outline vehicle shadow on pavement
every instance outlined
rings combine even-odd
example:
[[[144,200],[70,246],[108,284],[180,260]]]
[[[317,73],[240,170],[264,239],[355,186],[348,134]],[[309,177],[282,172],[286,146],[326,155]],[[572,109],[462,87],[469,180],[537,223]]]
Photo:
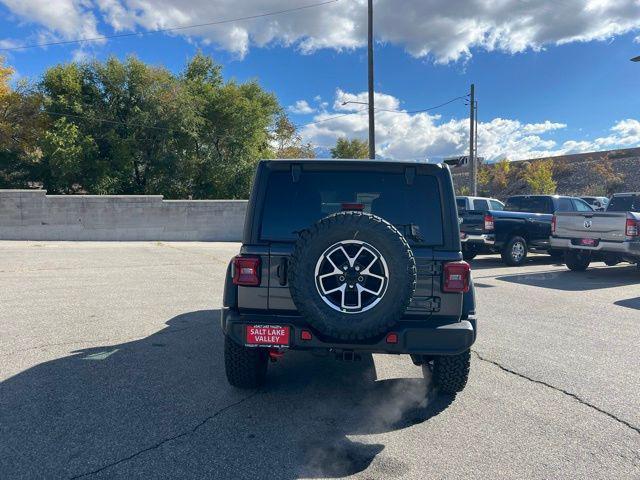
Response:
[[[614,304],[620,306],[633,309],[640,310],[640,297],[636,297],[636,298],[627,299],[614,302]]]
[[[513,283],[565,291],[578,291],[593,290],[640,284],[640,272],[635,265],[625,266],[592,268],[584,272],[575,272],[568,270],[520,274],[511,274],[496,277],[496,280]]]
[[[292,351],[283,361],[270,367],[268,386],[258,391],[240,391],[229,387],[224,376],[223,347],[217,309],[183,314],[168,320],[166,328],[143,339],[74,351],[70,355],[36,365],[0,383],[0,461],[4,478],[319,478],[347,476],[365,470],[378,455],[382,455],[377,472],[389,468],[389,476],[398,476],[407,467],[401,458],[384,457],[384,444],[367,441],[366,437],[353,440],[348,436],[369,435],[399,430],[426,421],[449,407],[454,397],[435,395],[421,377],[377,380],[372,356],[365,356],[362,361],[347,364]]]

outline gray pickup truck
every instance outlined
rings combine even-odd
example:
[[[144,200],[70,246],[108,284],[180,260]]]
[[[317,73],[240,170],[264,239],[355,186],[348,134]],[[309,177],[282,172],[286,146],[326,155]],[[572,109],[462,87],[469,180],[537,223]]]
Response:
[[[585,271],[592,261],[604,261],[607,265],[612,266],[624,261],[637,264],[640,269],[640,212],[640,192],[614,194],[605,212],[557,212],[552,221],[552,234],[550,240],[552,248],[564,251],[566,264],[569,269],[576,271]]]

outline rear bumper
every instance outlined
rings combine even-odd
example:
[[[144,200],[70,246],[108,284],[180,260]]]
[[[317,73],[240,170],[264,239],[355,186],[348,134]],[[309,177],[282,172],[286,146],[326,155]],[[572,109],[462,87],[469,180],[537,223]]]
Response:
[[[286,317],[288,316],[240,314],[236,311],[224,307],[221,312],[221,321],[223,332],[237,343],[241,345],[245,344],[245,326],[250,325],[262,325],[289,326],[291,330],[290,349],[299,350],[312,350],[353,351],[375,353],[433,355],[456,355],[469,349],[475,341],[477,333],[477,323],[475,318],[455,322],[426,320],[424,324],[414,321],[400,322],[396,328],[389,331],[398,334],[398,343],[390,344],[386,342],[386,335],[366,342],[356,343],[340,343],[329,341],[325,341],[310,327],[300,324],[300,317]],[[301,333],[303,329],[311,332],[313,336],[312,340],[307,341],[301,340]]]
[[[460,237],[460,242],[468,244],[476,244],[489,246],[493,246],[495,243],[495,235],[491,234],[469,234],[463,233]]]
[[[635,257],[640,257],[640,241],[629,241],[617,242],[603,241],[601,240],[597,246],[592,247],[580,245],[574,245],[573,240],[575,239],[567,238],[551,237],[551,248],[567,250],[585,250],[606,253],[614,253],[622,256]]]

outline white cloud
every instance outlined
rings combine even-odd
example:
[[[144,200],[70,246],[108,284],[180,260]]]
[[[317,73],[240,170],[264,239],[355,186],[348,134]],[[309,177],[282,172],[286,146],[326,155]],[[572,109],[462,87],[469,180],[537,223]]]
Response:
[[[99,35],[97,29],[97,19],[91,9],[91,2],[84,0],[0,0],[12,13],[22,20],[43,26],[52,34],[58,35],[64,38],[87,38]]]
[[[547,120],[539,123],[526,123],[513,119],[494,118],[489,122],[480,122],[478,132],[478,154],[490,160],[496,160],[501,158],[522,159],[640,145],[640,121],[633,119],[620,120],[612,127],[610,135],[590,141],[582,139],[565,141],[561,144],[548,136],[555,131],[565,129],[568,125]],[[436,158],[452,155],[466,154],[468,150],[469,118],[454,119],[442,123],[440,115],[425,113],[410,114],[406,112],[376,111],[376,135],[377,151],[380,156],[395,159]],[[323,112],[314,117],[315,124],[305,126],[301,132],[304,140],[325,148],[333,146],[339,137],[367,139],[368,130],[368,115],[361,105],[342,105],[343,99],[366,99],[366,92],[354,94],[337,89],[333,112]],[[376,93],[376,106],[385,109],[400,105],[400,100],[390,95]]]
[[[12,39],[1,39],[0,42],[0,49],[12,49],[20,47],[22,44],[20,41]]]
[[[609,39],[615,36],[640,29],[640,3],[636,0],[405,0],[378,0],[375,4],[375,32],[380,41],[401,45],[416,57],[432,56],[437,62],[444,63],[470,57],[473,49],[497,50],[514,53],[530,49],[538,50],[548,45]],[[66,38],[96,35],[97,18],[117,30],[150,30],[250,16],[292,8],[291,0],[181,0],[54,0],[0,0],[21,19],[38,24]],[[366,39],[366,0],[341,0],[336,3],[291,13],[247,20],[234,23],[179,31],[174,33],[210,42],[241,56],[247,53],[250,47],[272,44],[293,45],[306,54],[320,48],[349,49],[364,46]]]
[[[298,100],[295,104],[288,107],[288,109],[291,113],[298,114],[310,114],[316,112],[316,109],[312,108],[306,100]]]

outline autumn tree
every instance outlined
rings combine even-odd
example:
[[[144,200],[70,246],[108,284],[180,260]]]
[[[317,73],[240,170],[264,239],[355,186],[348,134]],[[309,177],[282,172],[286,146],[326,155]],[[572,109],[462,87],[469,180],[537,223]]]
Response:
[[[504,158],[494,164],[493,172],[493,176],[492,180],[494,185],[494,189],[498,190],[502,190],[506,189],[511,179],[510,175],[511,173],[511,163],[508,159]]]
[[[10,88],[9,83],[14,71],[11,67],[5,65],[5,59],[2,57],[0,57],[0,101],[4,98],[9,95],[11,89]]]
[[[290,159],[301,158],[315,158],[315,152],[311,143],[304,143],[301,136],[298,132],[296,127],[289,119],[286,115],[282,114],[277,118],[273,135],[274,151],[276,158]]]
[[[532,162],[526,166],[523,174],[523,178],[531,190],[532,193],[537,194],[554,194],[556,191],[557,185],[553,178],[553,160],[542,160],[538,161]]]
[[[346,138],[339,138],[335,147],[331,149],[331,154],[332,158],[341,159],[365,159],[369,157],[368,144],[365,140],[355,139],[350,140]]]
[[[24,188],[29,186],[34,179],[38,179],[37,172],[40,164],[41,154],[38,142],[42,136],[44,129],[45,119],[41,112],[41,96],[27,82],[20,82],[15,89],[11,87],[10,82],[13,71],[10,67],[6,67],[0,57],[0,188]]]
[[[598,179],[598,184],[601,188],[601,194],[602,192],[606,195],[611,195],[620,189],[624,184],[625,175],[616,171],[611,160],[608,156],[599,161],[592,163],[592,171]]]

